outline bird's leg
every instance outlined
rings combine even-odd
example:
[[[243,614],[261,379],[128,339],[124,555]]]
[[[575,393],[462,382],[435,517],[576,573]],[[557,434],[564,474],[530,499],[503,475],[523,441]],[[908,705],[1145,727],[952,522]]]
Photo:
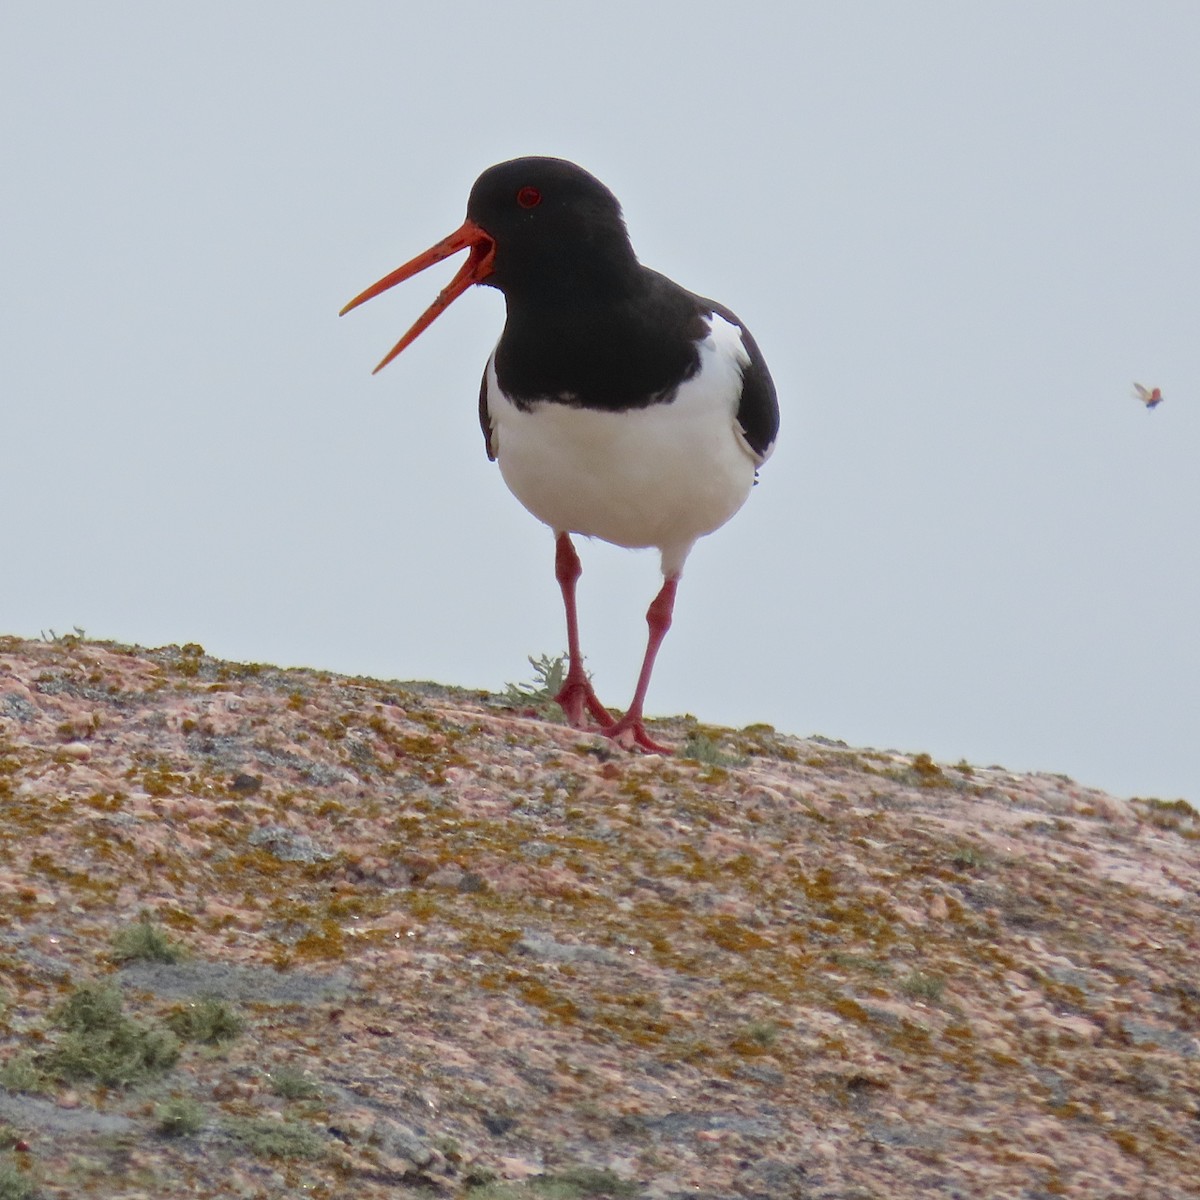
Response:
[[[585,708],[604,729],[614,725],[614,718],[597,698],[583,667],[583,659],[580,651],[576,603],[576,584],[582,573],[582,567],[567,531],[558,535],[556,545],[556,576],[562,592],[566,616],[568,640],[568,672],[562,687],[554,698],[562,709],[569,724],[576,729],[586,728]]]
[[[647,611],[646,617],[649,628],[648,643],[633,699],[627,712],[611,726],[603,730],[604,735],[611,738],[627,749],[639,748],[653,753],[672,754],[671,749],[653,741],[646,732],[643,720],[643,707],[656,656],[667,631],[670,627],[678,582],[678,575],[665,579],[662,587]]]

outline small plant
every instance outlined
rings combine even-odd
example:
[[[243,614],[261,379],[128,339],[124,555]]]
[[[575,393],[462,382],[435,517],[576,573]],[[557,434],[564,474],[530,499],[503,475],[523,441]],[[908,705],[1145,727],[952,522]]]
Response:
[[[941,977],[918,970],[914,971],[900,981],[898,986],[902,992],[912,998],[927,1001],[931,1003],[938,1003],[943,995],[945,983]]]
[[[717,742],[703,734],[694,732],[689,734],[680,752],[680,756],[706,765],[724,767],[745,765],[746,757],[728,753],[722,750]]]
[[[173,1067],[179,1058],[179,1043],[170,1031],[127,1018],[122,1011],[122,996],[113,984],[85,983],[73,991],[54,1012],[51,1022],[65,1032],[57,1044],[40,1058],[40,1064],[52,1075],[67,1080],[94,1079],[108,1086],[128,1086],[164,1073]]]
[[[944,787],[949,786],[949,782],[941,768],[928,753],[921,752],[913,755],[910,768],[911,775],[918,786],[928,788]]]
[[[630,1197],[636,1195],[639,1189],[634,1185],[622,1179],[610,1170],[579,1166],[561,1171],[551,1178],[552,1182],[577,1187],[582,1197],[601,1195],[607,1197]]]
[[[507,683],[501,698],[505,704],[513,708],[530,707],[538,709],[549,708],[564,684],[567,670],[567,654],[552,657],[544,654],[536,658],[528,655],[528,660],[534,672],[535,679],[529,683]]]
[[[266,1118],[234,1118],[226,1121],[223,1126],[227,1133],[241,1143],[253,1153],[262,1157],[315,1159],[322,1156],[325,1148],[322,1139],[310,1128],[291,1121]]]
[[[833,951],[828,954],[829,961],[843,968],[864,970],[873,975],[886,977],[892,975],[892,969],[885,961],[872,957],[851,952]]]
[[[988,862],[988,857],[984,851],[977,847],[969,845],[965,845],[958,848],[952,856],[952,865],[961,870],[974,870],[986,866]]]
[[[157,1131],[161,1136],[173,1138],[177,1137],[194,1136],[204,1127],[204,1111],[201,1105],[194,1101],[185,1097],[177,1097],[155,1107],[154,1114],[157,1124]]]
[[[245,1022],[226,1002],[214,997],[205,997],[199,1000],[177,1007],[165,1018],[165,1022],[178,1037],[186,1041],[212,1045],[236,1039],[244,1031]]]
[[[275,1095],[291,1100],[316,1098],[322,1094],[318,1083],[305,1073],[288,1067],[284,1067],[269,1074],[271,1090]]]
[[[0,1161],[0,1200],[28,1200],[34,1195],[35,1187],[33,1180],[27,1172],[23,1171],[13,1163],[6,1161]]]
[[[33,1093],[45,1091],[50,1081],[38,1065],[35,1054],[29,1051],[23,1051],[14,1055],[0,1066],[0,1086],[11,1093]]]
[[[471,1200],[595,1200],[623,1200],[638,1194],[638,1187],[622,1179],[610,1170],[580,1166],[563,1170],[551,1175],[536,1176],[520,1184],[491,1181],[472,1186],[467,1194]]]
[[[762,1020],[752,1022],[744,1032],[744,1036],[764,1048],[772,1046],[778,1040],[779,1028],[771,1021]]]
[[[112,958],[119,963],[138,961],[165,963],[176,963],[186,957],[186,950],[181,943],[170,937],[160,926],[156,925],[148,912],[143,912],[135,922],[117,931],[112,938]]]

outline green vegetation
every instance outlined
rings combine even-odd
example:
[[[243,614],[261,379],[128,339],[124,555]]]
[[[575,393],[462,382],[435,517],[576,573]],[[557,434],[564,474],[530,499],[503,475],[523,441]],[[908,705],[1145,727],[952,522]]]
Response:
[[[541,710],[553,705],[555,697],[563,686],[566,676],[568,659],[566,653],[553,657],[543,654],[536,658],[528,655],[528,660],[534,672],[534,681],[527,683],[507,683],[501,697],[505,704],[515,708],[530,707]]]
[[[270,1073],[269,1077],[271,1090],[275,1095],[291,1100],[318,1098],[321,1094],[321,1090],[317,1082],[304,1072],[284,1067]]]
[[[969,845],[964,845],[955,851],[951,860],[953,865],[960,870],[972,870],[979,869],[987,865],[990,861],[987,854],[980,848]]]
[[[616,1200],[637,1195],[639,1189],[608,1170],[581,1166],[564,1170],[552,1175],[539,1176],[519,1184],[488,1182],[478,1187],[473,1187],[468,1194],[472,1200],[588,1200],[593,1197],[612,1198]]]
[[[45,1073],[38,1065],[35,1054],[31,1051],[21,1051],[14,1055],[0,1066],[0,1086],[13,1093],[34,1093],[44,1091],[49,1081]]]
[[[290,1121],[270,1118],[230,1118],[223,1122],[224,1130],[253,1153],[262,1157],[316,1159],[324,1154],[324,1141],[310,1128]]]
[[[226,1002],[214,997],[205,997],[197,1001],[178,1006],[165,1018],[166,1025],[182,1040],[210,1045],[236,1039],[244,1031],[245,1022]]]
[[[9,1161],[0,1160],[0,1200],[27,1200],[34,1195],[35,1185],[30,1175]]]
[[[744,765],[747,761],[745,756],[729,753],[723,750],[718,743],[703,733],[692,732],[688,734],[687,738],[679,753],[681,758],[692,760],[705,765],[724,767]]]
[[[205,1125],[203,1107],[196,1102],[185,1097],[177,1097],[156,1106],[154,1112],[159,1134],[165,1137],[183,1137],[196,1135]]]
[[[117,931],[112,940],[112,958],[119,963],[138,961],[165,963],[177,963],[187,956],[185,947],[166,933],[162,928],[153,923],[152,915],[144,911],[135,922]]]
[[[108,1086],[121,1087],[139,1083],[169,1071],[179,1059],[179,1042],[170,1031],[126,1017],[122,1011],[122,999],[119,989],[112,984],[86,983],[76,988],[52,1014],[52,1023],[65,1032],[56,1045],[39,1057],[39,1065],[50,1075],[69,1081],[93,1079]]]
[[[918,970],[915,970],[898,982],[899,989],[910,998],[927,1001],[931,1003],[938,1003],[943,995],[945,983],[941,977]]]

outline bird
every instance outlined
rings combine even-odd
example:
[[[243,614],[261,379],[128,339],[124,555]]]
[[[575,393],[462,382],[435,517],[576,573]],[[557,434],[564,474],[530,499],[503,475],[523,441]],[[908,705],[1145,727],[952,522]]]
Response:
[[[1147,389],[1136,381],[1133,385],[1133,396],[1145,404],[1147,410],[1151,410],[1164,399],[1160,388]]]
[[[775,444],[779,427],[778,395],[762,353],[746,326],[730,309],[686,289],[637,260],[616,195],[587,170],[565,159],[532,155],[502,162],[486,169],[471,187],[461,227],[360,293],[341,310],[342,315],[453,254],[469,253],[447,286],[375,368],[379,372],[417,338],[455,299],[476,284],[500,289],[507,307],[503,331],[484,368],[479,397],[479,418],[487,453],[518,502],[553,531],[556,574],[567,626],[567,670],[556,700],[570,726],[604,735],[628,751],[671,754],[645,730],[644,706],[657,654],[672,621],[679,580],[695,541],[724,525],[743,506]],[[632,700],[623,714],[614,716],[597,698],[581,654],[576,592],[582,569],[573,534],[632,548],[658,549],[663,583],[647,610],[648,639]]]

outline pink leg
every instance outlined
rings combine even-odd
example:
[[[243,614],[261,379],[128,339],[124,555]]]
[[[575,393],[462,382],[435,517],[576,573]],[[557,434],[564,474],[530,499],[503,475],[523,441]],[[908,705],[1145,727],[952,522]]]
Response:
[[[558,535],[556,546],[556,576],[562,592],[566,616],[568,640],[568,672],[562,687],[555,697],[571,726],[578,729],[586,728],[585,709],[606,729],[614,724],[614,719],[597,698],[583,668],[583,659],[580,651],[575,593],[577,581],[582,573],[581,565],[568,533],[564,532]]]
[[[653,753],[672,754],[671,749],[653,741],[646,732],[643,721],[643,707],[656,656],[671,622],[679,576],[667,578],[646,613],[649,630],[648,644],[633,699],[628,710],[616,723],[603,730],[605,736],[612,738],[627,749],[632,749],[636,746]]]

